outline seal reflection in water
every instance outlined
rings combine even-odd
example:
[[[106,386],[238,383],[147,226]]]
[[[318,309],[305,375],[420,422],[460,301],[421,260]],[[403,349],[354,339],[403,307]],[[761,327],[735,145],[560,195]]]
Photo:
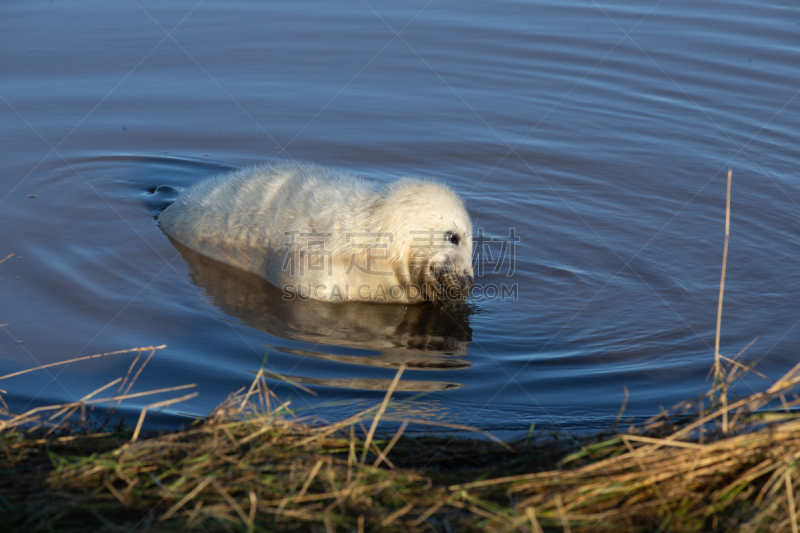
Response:
[[[471,362],[463,359],[473,335],[468,321],[469,307],[463,302],[434,303],[407,305],[391,305],[363,302],[335,303],[311,300],[285,299],[285,293],[259,277],[205,257],[170,239],[190,266],[190,278],[205,291],[213,303],[227,314],[237,318],[245,325],[277,337],[316,345],[325,344],[378,354],[345,355],[293,348],[270,346],[274,350],[298,356],[318,358],[337,363],[392,369],[405,365],[410,370],[455,370],[471,367]],[[365,377],[335,378],[284,376],[288,380],[308,384],[372,390],[386,390],[392,380]],[[461,388],[462,384],[439,381],[400,380],[397,391],[431,391]]]
[[[467,298],[473,285],[471,221],[462,200],[446,185],[414,178],[404,178],[387,185],[311,164],[286,163],[253,167],[211,177],[192,186],[158,216],[159,224],[168,235],[184,245],[206,256],[264,277],[275,286],[304,297],[332,301],[365,301],[407,303],[437,300],[462,300]]]

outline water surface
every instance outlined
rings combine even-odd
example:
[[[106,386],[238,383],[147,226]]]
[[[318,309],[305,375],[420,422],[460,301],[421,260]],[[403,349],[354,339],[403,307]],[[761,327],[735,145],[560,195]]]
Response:
[[[614,420],[628,388],[627,414],[643,417],[700,392],[712,360],[724,229],[725,175],[734,168],[731,232],[721,346],[732,357],[758,336],[742,358],[774,378],[795,364],[800,333],[797,144],[800,128],[800,10],[790,2],[434,2],[142,2],[5,2],[0,8],[0,257],[14,253],[0,268],[0,375],[70,358],[140,346],[165,344],[137,381],[136,391],[196,383],[201,395],[168,411],[179,416],[205,414],[227,394],[249,384],[264,361],[276,394],[307,414],[336,418],[379,400],[401,363],[408,366],[397,395],[415,415],[511,434],[536,427],[563,429],[606,427]],[[265,281],[173,246],[153,217],[183,189],[207,175],[275,159],[315,162],[385,182],[406,175],[424,175],[447,183],[462,195],[487,246],[476,250],[486,262],[478,284],[514,288],[509,298],[479,295],[465,307],[285,303]],[[1,381],[3,396],[15,410],[77,399],[125,373],[133,356],[99,358]],[[750,376],[737,385],[743,394],[764,385]],[[163,396],[128,403],[130,415]]]

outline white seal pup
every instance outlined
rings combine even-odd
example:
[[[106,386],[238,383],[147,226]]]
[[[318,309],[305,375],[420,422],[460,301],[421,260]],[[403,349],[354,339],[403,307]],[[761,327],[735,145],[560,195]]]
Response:
[[[405,178],[386,185],[311,164],[288,163],[253,167],[211,177],[196,184],[160,214],[158,220],[163,230],[180,243],[208,257],[261,275],[288,295],[334,301],[377,301],[409,303],[429,300],[466,299],[473,285],[471,220],[460,198],[445,185],[415,178]]]

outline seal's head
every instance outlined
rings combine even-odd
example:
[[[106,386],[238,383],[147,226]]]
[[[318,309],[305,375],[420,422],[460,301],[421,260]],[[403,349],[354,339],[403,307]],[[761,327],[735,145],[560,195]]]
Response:
[[[393,235],[394,242],[391,249],[396,272],[410,284],[419,288],[420,300],[465,300],[473,286],[474,276],[472,265],[472,228],[470,218],[462,201],[450,188],[438,183],[414,179],[404,179],[392,185],[388,193],[381,218],[388,224],[384,227]]]

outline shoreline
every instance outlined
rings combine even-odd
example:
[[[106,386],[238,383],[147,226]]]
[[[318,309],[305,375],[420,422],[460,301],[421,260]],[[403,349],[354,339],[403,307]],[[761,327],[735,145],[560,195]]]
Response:
[[[289,406],[275,397],[260,371],[249,390],[238,390],[205,419],[183,430],[154,433],[142,431],[143,415],[136,427],[103,428],[86,421],[86,402],[60,406],[60,418],[42,410],[17,416],[0,412],[0,506],[8,524],[25,531],[405,531],[664,531],[793,530],[798,524],[796,512],[800,481],[794,462],[800,455],[800,420],[795,410],[800,398],[791,392],[800,382],[800,364],[767,390],[741,399],[730,397],[730,384],[753,369],[728,359],[718,368],[725,380],[716,382],[702,398],[681,404],[621,433],[608,431],[589,436],[539,435],[508,443],[469,427],[479,438],[403,435],[409,425],[434,422],[384,417],[395,387],[391,387],[382,403],[335,424],[322,426],[294,419]],[[384,436],[378,427],[382,421],[401,422],[399,431]],[[148,406],[168,405],[192,397],[194,393]]]

